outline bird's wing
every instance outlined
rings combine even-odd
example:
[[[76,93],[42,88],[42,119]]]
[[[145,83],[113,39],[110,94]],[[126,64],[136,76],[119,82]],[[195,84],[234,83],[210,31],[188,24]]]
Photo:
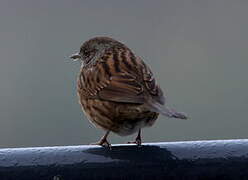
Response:
[[[142,80],[143,80],[144,86],[147,92],[149,93],[150,97],[149,99],[152,99],[163,105],[164,103],[165,105],[165,98],[163,94],[163,92],[159,85],[157,84],[153,74],[150,68],[144,62],[140,57],[137,57],[137,61],[139,65],[140,64],[141,73],[143,77]]]
[[[119,75],[116,75],[111,77],[108,85],[100,91],[99,91],[98,95],[100,99],[113,101],[117,102],[132,103],[144,103],[145,100],[144,95],[144,90],[142,86],[132,75],[128,74],[123,74]]]
[[[154,99],[159,102],[163,102],[163,97],[161,89],[156,85],[155,80],[153,76],[151,71],[145,63],[139,58],[134,57],[131,51],[114,50],[105,54],[107,55],[102,57],[95,66],[82,73],[83,77],[81,81],[81,84],[89,99],[90,98],[98,98],[104,100],[119,102],[130,103],[145,103],[147,99],[147,96],[151,96]]]

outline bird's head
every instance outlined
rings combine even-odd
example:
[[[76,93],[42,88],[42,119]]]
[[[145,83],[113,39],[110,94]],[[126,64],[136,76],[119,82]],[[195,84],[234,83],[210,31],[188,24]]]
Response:
[[[120,46],[124,46],[123,44],[111,38],[107,37],[95,37],[83,43],[81,47],[79,52],[72,55],[69,57],[71,58],[75,61],[80,60],[82,61],[84,65],[88,64],[93,61],[100,57],[104,52],[107,49],[112,47],[116,45]]]

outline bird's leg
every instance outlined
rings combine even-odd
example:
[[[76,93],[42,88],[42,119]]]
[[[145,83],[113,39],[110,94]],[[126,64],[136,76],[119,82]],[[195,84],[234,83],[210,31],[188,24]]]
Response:
[[[98,145],[106,147],[111,147],[111,145],[107,140],[108,134],[109,136],[110,131],[107,131],[103,137],[101,137],[101,138],[98,142],[94,143],[91,143],[91,145]]]
[[[142,141],[141,138],[141,129],[139,129],[138,134],[135,140],[136,141],[132,141],[128,142],[129,144],[134,143],[138,145],[139,146],[141,146]]]

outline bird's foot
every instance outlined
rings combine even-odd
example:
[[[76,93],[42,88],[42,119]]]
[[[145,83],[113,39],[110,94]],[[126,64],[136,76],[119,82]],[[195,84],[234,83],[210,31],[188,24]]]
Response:
[[[91,143],[91,145],[99,145],[105,147],[107,147],[111,149],[111,144],[107,141],[107,137],[110,132],[111,131],[107,131],[103,137],[97,142],[95,143]]]
[[[100,141],[93,143],[89,144],[92,145],[99,145],[103,147],[107,147],[111,149],[111,144],[106,140],[108,139],[101,139]]]
[[[137,138],[136,137],[135,141],[129,141],[128,144],[137,144],[137,146],[141,146],[142,142],[141,139]]]

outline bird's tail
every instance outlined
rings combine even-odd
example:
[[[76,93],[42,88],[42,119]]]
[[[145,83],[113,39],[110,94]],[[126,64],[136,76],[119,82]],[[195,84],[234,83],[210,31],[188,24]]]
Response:
[[[167,107],[163,105],[162,105],[154,100],[150,100],[152,101],[147,101],[149,102],[148,105],[149,109],[158,113],[160,113],[170,118],[176,118],[185,120],[189,118],[187,116],[186,114],[182,112],[178,112],[171,108]]]

